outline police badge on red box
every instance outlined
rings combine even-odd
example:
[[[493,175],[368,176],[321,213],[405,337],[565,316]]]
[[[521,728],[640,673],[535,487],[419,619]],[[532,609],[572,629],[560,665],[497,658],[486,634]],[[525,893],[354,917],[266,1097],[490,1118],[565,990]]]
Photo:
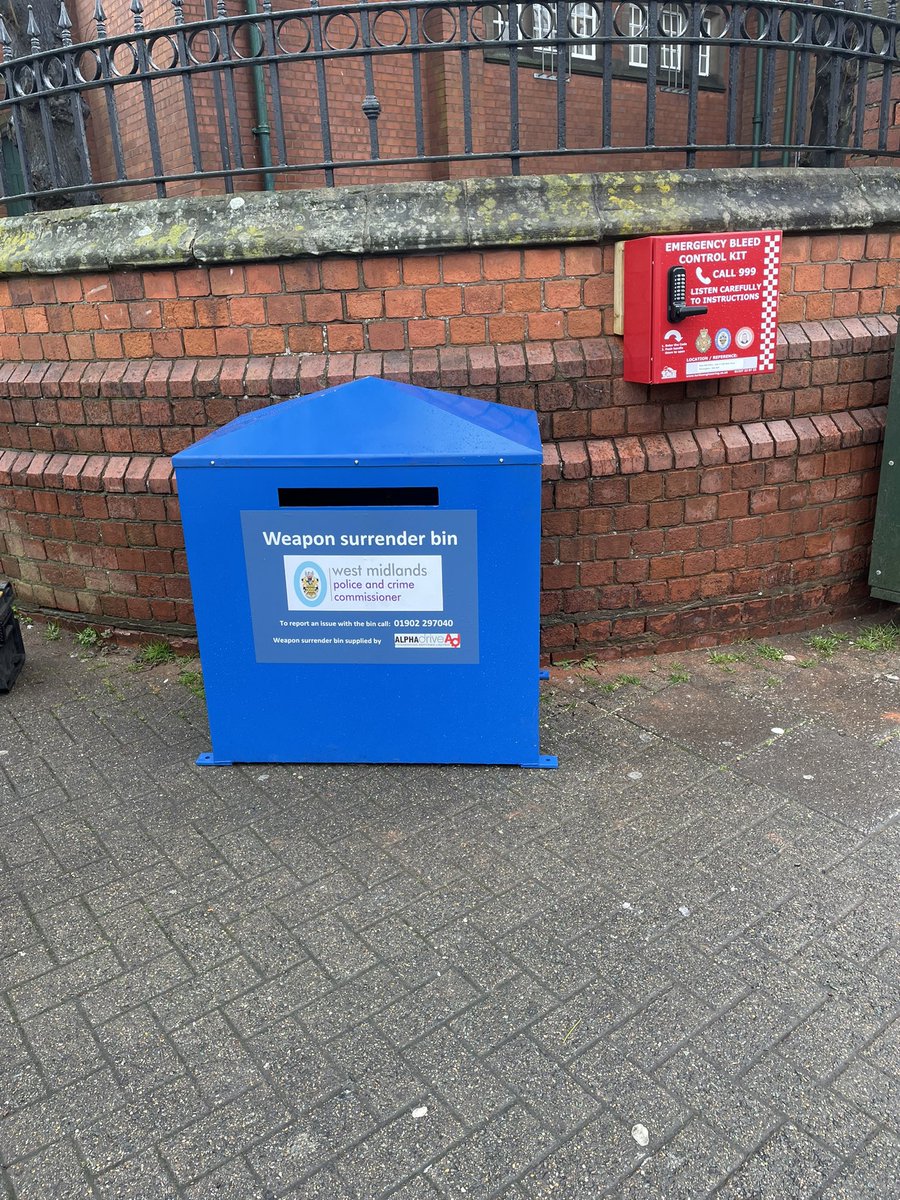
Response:
[[[624,335],[624,379],[648,383],[677,382],[772,372],[775,365],[780,259],[782,235],[777,229],[720,233],[672,234],[643,238],[623,243],[621,259],[621,328]]]

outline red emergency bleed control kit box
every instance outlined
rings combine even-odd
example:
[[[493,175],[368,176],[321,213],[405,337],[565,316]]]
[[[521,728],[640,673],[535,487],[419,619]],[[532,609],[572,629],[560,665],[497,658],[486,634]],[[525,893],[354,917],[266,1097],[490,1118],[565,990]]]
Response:
[[[781,235],[777,229],[706,234],[670,234],[627,241],[617,246],[617,331],[624,335],[624,379],[646,383],[680,382],[771,372],[775,366]]]

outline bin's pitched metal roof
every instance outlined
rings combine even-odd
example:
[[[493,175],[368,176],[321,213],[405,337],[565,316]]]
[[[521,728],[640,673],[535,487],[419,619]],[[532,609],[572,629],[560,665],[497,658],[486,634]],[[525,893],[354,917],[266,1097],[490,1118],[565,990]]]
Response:
[[[291,399],[237,418],[174,456],[175,467],[261,467],[365,465],[369,466],[466,465],[541,463],[542,453],[536,417],[532,411],[370,377]]]

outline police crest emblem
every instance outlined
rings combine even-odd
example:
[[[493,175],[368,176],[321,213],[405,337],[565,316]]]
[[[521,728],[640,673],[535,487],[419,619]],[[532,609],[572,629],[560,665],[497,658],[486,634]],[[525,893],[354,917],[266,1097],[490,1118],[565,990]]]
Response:
[[[700,353],[704,353],[708,352],[712,345],[712,340],[708,328],[704,327],[700,331],[696,339],[695,344],[696,350]]]
[[[309,566],[302,571],[300,579],[301,590],[304,598],[308,601],[313,601],[318,598],[321,588],[321,580],[317,571],[313,567]]]

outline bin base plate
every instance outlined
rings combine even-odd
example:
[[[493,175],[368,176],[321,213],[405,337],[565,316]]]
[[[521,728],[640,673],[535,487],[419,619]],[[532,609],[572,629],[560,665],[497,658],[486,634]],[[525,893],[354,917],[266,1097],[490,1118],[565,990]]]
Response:
[[[552,755],[539,755],[538,760],[531,762],[525,762],[518,764],[521,768],[532,769],[555,769],[559,766],[557,757]],[[199,755],[195,761],[197,766],[234,766],[233,760],[217,759],[212,752],[204,752]],[[446,764],[450,765],[460,765],[458,764]],[[490,764],[478,764],[482,765],[492,765]]]

